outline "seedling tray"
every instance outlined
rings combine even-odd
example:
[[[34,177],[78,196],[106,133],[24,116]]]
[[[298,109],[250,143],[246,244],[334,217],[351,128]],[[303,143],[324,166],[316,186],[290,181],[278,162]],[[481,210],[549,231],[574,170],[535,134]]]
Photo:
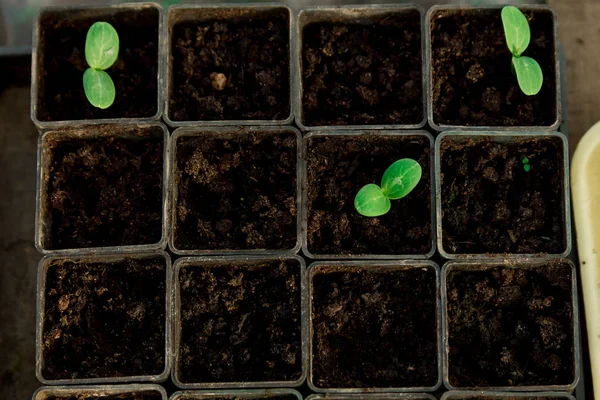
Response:
[[[394,395],[383,394],[376,396],[379,398],[406,398],[410,399],[423,398],[432,398],[427,395]],[[562,113],[562,118],[566,121],[567,112],[565,102],[564,104],[566,98],[565,93],[565,86],[564,82],[561,82],[558,89],[562,94],[561,96],[563,103],[561,107]],[[582,376],[576,389],[577,397],[580,398],[585,398],[584,383],[584,376]],[[432,255],[428,254],[427,253],[427,257],[431,257],[434,261],[438,261],[441,266],[441,258],[440,254],[445,255],[440,252],[435,252],[435,242],[434,242],[433,246]],[[564,135],[568,136],[568,127],[566,123],[563,123],[558,130],[564,134]],[[567,235],[571,236],[571,223],[568,218],[565,222]],[[161,243],[158,247],[163,248],[168,238],[168,234],[166,234],[161,241]],[[568,170],[565,170],[565,178],[566,186],[568,189]],[[561,70],[565,71],[564,70],[564,57],[560,56],[561,66]],[[584,370],[582,366],[581,357],[576,357],[577,360],[580,360],[579,366],[578,368],[582,371]],[[287,385],[285,386],[295,385],[297,382],[291,383],[287,382],[280,385]],[[436,238],[436,234],[435,229],[431,238],[435,241]],[[567,198],[566,212],[569,213],[568,196]],[[571,253],[569,257],[573,259],[577,258],[575,254]],[[578,299],[576,299],[574,308],[578,308]],[[304,385],[302,389],[308,393],[308,389]],[[559,255],[565,255],[569,253],[568,248],[564,253]],[[340,131],[336,129],[335,130],[327,131],[333,133]],[[310,366],[305,364],[304,370],[308,369]],[[433,388],[429,387],[422,390],[433,390]],[[305,251],[305,255],[310,258],[310,254]],[[381,125],[372,128],[382,129]],[[560,73],[561,80],[563,76],[564,78],[564,73]],[[328,257],[320,256],[319,259],[328,258]],[[199,386],[194,386],[194,388],[198,388],[203,386],[197,385]],[[315,399],[319,399],[319,396],[314,396]],[[352,126],[346,129],[354,129]],[[240,382],[240,386],[236,387],[240,387],[244,383]],[[276,386],[275,384],[271,384],[268,386]],[[565,389],[566,390],[572,389],[570,387]],[[566,240],[568,244],[571,240]],[[302,203],[303,207],[305,206],[305,203]],[[574,351],[578,352],[579,348]],[[166,179],[165,183],[169,182]],[[416,258],[415,256],[410,258]],[[304,341],[302,345],[305,345]],[[368,396],[367,394],[362,396]],[[304,190],[306,188],[301,188]],[[277,386],[279,383],[277,381]],[[291,43],[294,45],[294,42]],[[297,103],[294,104],[297,106]],[[39,226],[36,228],[39,229]],[[235,382],[236,384],[239,382]]]

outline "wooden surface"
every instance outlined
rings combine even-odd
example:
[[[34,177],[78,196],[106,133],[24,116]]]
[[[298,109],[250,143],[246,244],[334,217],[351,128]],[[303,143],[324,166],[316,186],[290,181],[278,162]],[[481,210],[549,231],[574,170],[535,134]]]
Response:
[[[548,0],[548,4],[556,11],[558,17],[559,35],[565,54],[566,63],[567,98],[568,106],[568,120],[571,139],[571,153],[573,152],[582,135],[594,124],[600,119],[600,0]]]

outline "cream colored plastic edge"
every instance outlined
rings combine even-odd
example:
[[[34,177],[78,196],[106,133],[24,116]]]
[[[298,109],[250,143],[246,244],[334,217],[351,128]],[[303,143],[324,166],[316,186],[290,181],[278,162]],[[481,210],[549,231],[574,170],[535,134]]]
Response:
[[[594,392],[594,397],[600,400],[600,122],[598,122],[584,135],[579,144],[572,159],[571,172],[571,186],[577,238],[577,242],[586,321]]]

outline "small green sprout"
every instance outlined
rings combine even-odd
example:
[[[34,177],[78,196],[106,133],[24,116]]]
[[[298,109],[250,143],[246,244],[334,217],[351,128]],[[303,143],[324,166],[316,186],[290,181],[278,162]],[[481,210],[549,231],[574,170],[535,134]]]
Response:
[[[85,93],[88,100],[93,106],[104,110],[113,104],[115,97],[115,86],[110,76],[104,71],[112,66],[117,59],[119,51],[119,37],[116,31],[112,25],[106,22],[95,22],[90,28],[87,33],[85,47],[85,54],[86,60],[90,67],[84,72],[83,79],[83,84]]]
[[[420,180],[422,175],[422,169],[419,163],[413,159],[405,158],[395,162],[384,172],[381,183],[381,187],[375,184],[368,184],[359,190],[355,198],[354,205],[359,214],[368,217],[376,217],[386,214],[391,208],[391,200],[401,199],[407,195],[416,187]]]
[[[530,41],[530,28],[526,17],[519,9],[513,6],[504,6],[501,12],[501,16],[507,45],[512,54],[512,67],[516,74],[519,86],[525,95],[530,96],[538,94],[541,89],[543,82],[543,75],[540,65],[533,59],[522,55],[529,45]]]
[[[529,172],[531,168],[531,165],[529,163],[529,159],[527,157],[523,157],[522,159],[522,163],[523,165],[524,171]]]

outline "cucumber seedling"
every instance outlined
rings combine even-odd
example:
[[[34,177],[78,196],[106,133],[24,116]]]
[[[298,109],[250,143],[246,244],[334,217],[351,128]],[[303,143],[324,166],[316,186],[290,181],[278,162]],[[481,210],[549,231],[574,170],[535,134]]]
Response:
[[[381,182],[381,187],[375,184],[368,184],[360,189],[355,198],[354,205],[359,214],[368,217],[376,217],[386,214],[391,208],[391,200],[401,199],[407,195],[416,187],[420,180],[422,175],[422,168],[418,162],[409,158],[397,160],[384,172]]]
[[[112,25],[106,22],[95,22],[90,28],[87,33],[85,47],[85,57],[87,62],[90,67],[84,72],[83,79],[84,92],[88,100],[93,106],[104,110],[113,104],[115,97],[115,87],[111,77],[104,71],[113,65],[117,59],[119,50],[119,37],[116,31]]]
[[[529,57],[521,55],[529,47],[530,39],[530,28],[526,17],[519,9],[513,6],[504,6],[501,12],[501,16],[507,45],[512,54],[512,68],[516,75],[519,86],[522,91],[525,95],[530,96],[538,94],[541,89],[543,81],[543,76],[541,68],[537,61]]]

